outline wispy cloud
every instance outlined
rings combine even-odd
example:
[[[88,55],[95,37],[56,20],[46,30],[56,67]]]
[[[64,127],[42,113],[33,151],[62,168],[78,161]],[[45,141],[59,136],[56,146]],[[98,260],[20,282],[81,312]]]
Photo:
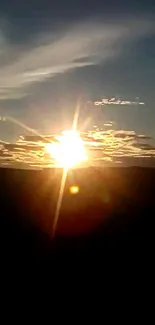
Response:
[[[108,123],[108,122],[103,125],[107,127],[112,127],[112,123]]]
[[[139,98],[136,99],[136,101],[124,100],[120,98],[118,99],[115,97],[111,97],[113,98],[104,98],[98,101],[95,101],[94,104],[95,106],[99,106],[102,105],[100,106],[111,105],[145,105],[145,103],[139,100]]]
[[[33,40],[31,44],[25,44],[24,48],[21,48],[19,44],[10,45],[2,31],[0,34],[0,42],[2,43],[0,71],[0,100],[15,99],[21,98],[30,92],[30,85],[46,80],[55,76],[55,75],[64,73],[70,70],[96,64],[103,62],[112,57],[119,54],[123,43],[128,39],[132,39],[141,37],[152,30],[152,23],[153,22],[141,19],[134,20],[132,19],[122,23],[112,24],[97,24],[90,22],[80,23],[82,24],[69,28],[60,39],[56,34],[53,41],[53,34],[48,33]]]

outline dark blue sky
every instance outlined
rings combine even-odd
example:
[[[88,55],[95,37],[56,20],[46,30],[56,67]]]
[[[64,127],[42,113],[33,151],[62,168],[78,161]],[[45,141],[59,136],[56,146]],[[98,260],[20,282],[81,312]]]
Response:
[[[155,110],[154,106],[155,98],[154,88],[155,82],[155,6],[154,1],[115,1],[84,1],[80,0],[52,1],[39,1],[33,0],[27,2],[8,0],[1,0],[0,7],[0,116],[11,116],[18,119],[42,132],[48,133],[54,130],[67,127],[72,119],[75,106],[79,96],[82,96],[81,123],[88,117],[92,117],[94,123],[100,126],[110,120],[115,121],[115,129],[132,130],[136,132],[155,136]],[[131,105],[111,105],[99,107],[86,104],[88,100],[92,102],[109,97],[120,96],[126,100],[134,101],[137,96],[144,102],[145,106]],[[0,135],[3,140],[15,136],[16,128],[8,123],[1,123]]]

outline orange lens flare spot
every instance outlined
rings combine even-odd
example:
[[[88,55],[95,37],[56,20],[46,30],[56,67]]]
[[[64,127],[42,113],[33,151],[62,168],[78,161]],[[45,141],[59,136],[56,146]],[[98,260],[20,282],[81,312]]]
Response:
[[[80,191],[79,187],[74,185],[75,186],[71,186],[69,189],[70,194],[74,195],[79,193],[79,189]]]

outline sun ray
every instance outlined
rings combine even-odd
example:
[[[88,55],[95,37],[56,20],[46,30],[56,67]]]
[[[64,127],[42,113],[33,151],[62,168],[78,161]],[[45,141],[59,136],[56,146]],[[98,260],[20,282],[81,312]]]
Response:
[[[79,103],[78,101],[77,106],[75,110],[74,118],[73,119],[72,130],[76,131],[77,129],[78,122],[80,111],[80,101]]]
[[[59,193],[57,203],[54,219],[53,223],[52,236],[53,238],[55,235],[55,234],[58,222],[60,211],[61,206],[63,197],[64,190],[67,176],[68,172],[68,169],[67,168],[63,168],[63,171],[61,180]]]
[[[46,138],[37,131],[29,127],[25,124],[14,118],[9,116],[7,116],[6,119],[9,120],[9,121],[14,123],[20,126],[24,129],[32,133],[33,134],[37,135],[38,136],[43,139],[43,140],[47,142],[49,140]]]
[[[52,236],[53,238],[55,235],[57,226],[59,218],[61,206],[63,197],[64,191],[65,186],[68,172],[68,168],[66,168],[64,167],[63,169],[61,181],[59,193],[57,203],[54,219],[53,223]],[[74,117],[73,119],[72,130],[75,131],[77,130],[78,121],[80,112],[80,102],[78,101],[75,111]]]

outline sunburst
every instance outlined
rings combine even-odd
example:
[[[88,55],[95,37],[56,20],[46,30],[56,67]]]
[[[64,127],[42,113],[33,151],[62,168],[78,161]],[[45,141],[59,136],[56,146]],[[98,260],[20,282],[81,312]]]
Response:
[[[59,138],[59,143],[54,144],[54,148],[53,146],[48,144],[47,150],[51,153],[51,154],[57,161],[59,166],[63,168],[62,178],[61,181],[59,193],[57,203],[54,219],[52,233],[52,234],[54,238],[59,218],[60,211],[64,190],[67,176],[68,172],[69,169],[77,165],[77,164],[87,160],[87,155],[84,146],[84,144],[78,132],[77,131],[77,127],[80,109],[80,105],[78,104],[75,111],[72,127],[72,129],[67,131],[64,131],[61,138]]]

